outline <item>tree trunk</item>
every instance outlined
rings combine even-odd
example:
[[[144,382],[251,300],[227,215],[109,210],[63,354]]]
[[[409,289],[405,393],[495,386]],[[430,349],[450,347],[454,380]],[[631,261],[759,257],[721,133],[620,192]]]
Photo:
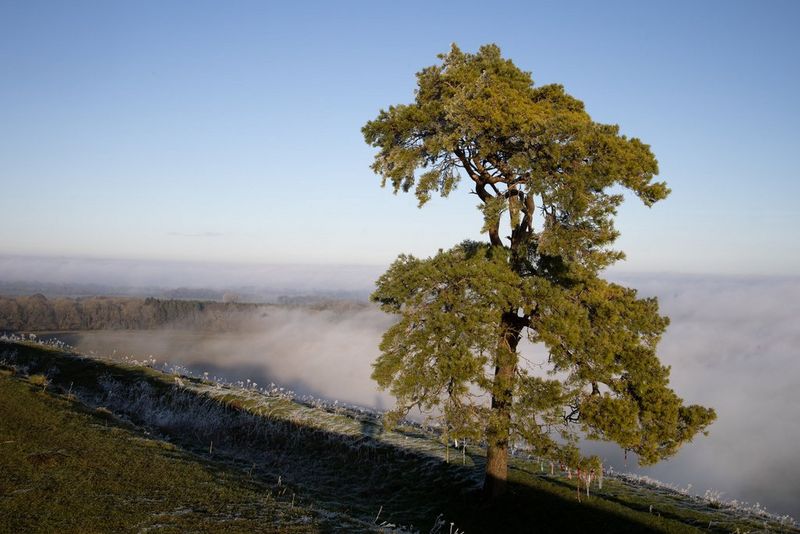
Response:
[[[487,460],[483,490],[485,499],[492,500],[505,493],[508,473],[508,452],[513,394],[517,361],[516,349],[520,338],[520,329],[517,316],[511,313],[504,313],[501,323],[503,334],[497,350],[495,375],[492,393],[492,412],[487,430]]]
[[[489,442],[487,450],[487,459],[483,489],[484,497],[487,501],[491,501],[504,494],[507,486],[508,464],[508,440],[501,442]]]

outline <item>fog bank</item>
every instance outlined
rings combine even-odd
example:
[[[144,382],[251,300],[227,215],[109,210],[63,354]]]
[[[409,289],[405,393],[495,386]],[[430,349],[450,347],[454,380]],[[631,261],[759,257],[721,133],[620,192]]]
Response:
[[[723,498],[765,504],[770,511],[800,516],[800,463],[796,452],[800,436],[800,278],[628,275],[616,277],[619,282],[638,288],[642,296],[658,296],[662,312],[671,318],[671,323],[661,343],[659,352],[663,363],[672,366],[671,385],[686,401],[714,407],[719,415],[706,438],[701,436],[681,450],[675,458],[646,469],[638,469],[629,462],[627,469],[684,487],[693,484],[692,492],[702,493],[707,489],[723,492]],[[619,469],[624,467],[621,453],[611,446],[593,447],[603,453]]]
[[[251,317],[237,327],[235,332],[224,333],[191,331],[186,329],[141,331],[90,331],[56,336],[81,350],[118,358],[127,356],[136,359],[155,357],[159,364],[181,365],[198,374],[208,372],[209,376],[232,382],[249,380],[262,385],[273,383],[291,390],[300,395],[309,395],[383,410],[392,407],[392,399],[388,394],[380,392],[370,377],[372,363],[378,355],[378,346],[382,334],[391,324],[394,319],[369,304],[344,311],[340,308],[321,310],[275,307]]]
[[[248,288],[285,294],[322,293],[349,293],[366,297],[374,288],[374,280],[384,271],[386,266],[333,264],[251,264],[84,258],[0,255],[0,282],[26,283],[30,287],[32,283],[81,285],[116,289],[125,294],[147,294],[156,288],[193,288],[222,290]]]

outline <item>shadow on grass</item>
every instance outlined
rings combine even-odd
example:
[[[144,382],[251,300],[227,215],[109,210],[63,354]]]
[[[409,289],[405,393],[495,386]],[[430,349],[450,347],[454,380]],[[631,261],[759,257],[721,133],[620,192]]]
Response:
[[[691,524],[693,523],[702,524],[702,522],[692,520],[673,511],[666,510],[660,506],[651,510],[650,504],[627,501],[617,496],[603,492],[602,499],[619,504],[628,508],[650,514],[655,514],[661,517]],[[576,487],[563,480],[552,478],[548,478],[549,483],[559,486],[569,491],[574,495],[576,492]],[[728,532],[728,530],[721,528],[717,529],[713,528],[704,529],[709,532]]]
[[[281,483],[320,508],[341,512],[370,521],[380,513],[378,522],[387,521],[428,532],[441,513],[447,524],[441,532],[451,532],[450,521],[462,532],[679,532],[693,530],[686,525],[633,510],[625,504],[596,498],[578,504],[573,487],[512,468],[507,496],[490,504],[480,500],[481,458],[473,458],[473,466],[442,462],[440,457],[384,441],[385,431],[372,420],[352,419],[354,432],[338,432],[315,425],[297,416],[296,403],[277,398],[266,411],[230,390],[230,395],[210,395],[175,385],[175,378],[147,368],[132,368],[101,360],[91,359],[30,345],[0,342],[0,359],[51,378],[51,391],[71,392],[90,405],[108,407],[117,416],[154,431],[187,451],[239,468],[266,483]]]

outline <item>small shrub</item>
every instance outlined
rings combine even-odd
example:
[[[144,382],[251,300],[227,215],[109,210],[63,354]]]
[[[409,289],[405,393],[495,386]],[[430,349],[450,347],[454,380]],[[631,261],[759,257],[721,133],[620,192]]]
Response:
[[[112,411],[105,407],[100,406],[95,409],[95,412],[99,415],[109,418],[113,418],[113,413]]]
[[[41,386],[44,391],[47,387],[51,381],[44,375],[39,374],[29,375],[28,379],[30,383],[36,386]]]

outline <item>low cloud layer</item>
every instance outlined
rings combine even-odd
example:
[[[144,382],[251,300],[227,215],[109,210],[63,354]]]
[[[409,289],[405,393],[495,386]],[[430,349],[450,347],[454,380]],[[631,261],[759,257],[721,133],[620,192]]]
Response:
[[[382,333],[391,325],[393,318],[379,311],[376,307],[363,305],[344,312],[340,309],[315,311],[304,308],[272,308],[240,325],[235,333],[213,333],[182,330],[138,331],[89,331],[59,337],[82,350],[94,352],[100,355],[128,356],[138,359],[154,356],[160,362],[183,366],[198,374],[205,372],[231,382],[250,380],[263,385],[274,383],[292,390],[301,395],[307,395],[380,409],[388,409],[392,404],[391,396],[379,391],[370,377],[372,363],[378,355],[378,346]]]
[[[692,484],[693,490],[702,493],[707,489],[723,492],[723,498],[764,503],[769,510],[800,516],[800,465],[797,461],[797,444],[800,438],[800,278],[751,278],[683,276],[630,276],[618,281],[640,289],[642,295],[659,297],[662,312],[671,317],[671,324],[660,346],[661,361],[672,366],[671,385],[686,401],[714,407],[719,415],[707,437],[700,437],[680,451],[674,459],[647,469],[628,468],[683,487]],[[619,468],[624,466],[620,453],[605,446],[602,450]]]
[[[374,288],[373,282],[385,268],[384,266],[335,264],[327,265],[297,264],[250,264],[111,259],[17,256],[0,254],[0,282],[39,282],[53,284],[89,284],[121,288],[154,287],[166,288],[187,287],[223,289],[250,286],[274,290],[289,290],[294,293],[328,291],[368,293]]]

